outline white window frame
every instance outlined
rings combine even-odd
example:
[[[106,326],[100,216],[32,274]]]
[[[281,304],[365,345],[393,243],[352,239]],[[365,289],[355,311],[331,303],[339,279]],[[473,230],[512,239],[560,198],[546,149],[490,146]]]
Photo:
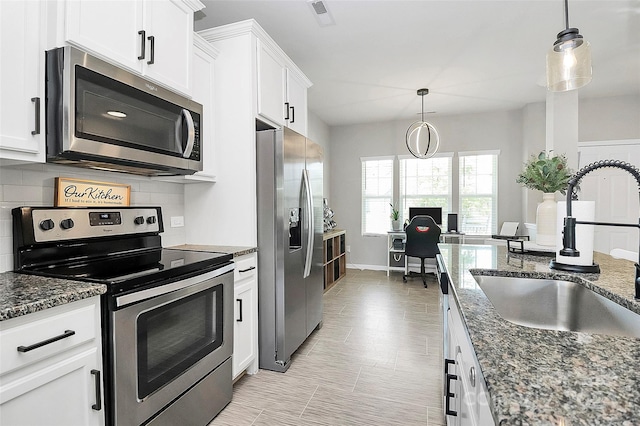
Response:
[[[375,157],[361,157],[361,232],[362,236],[373,236],[386,235],[391,228],[391,206],[388,204],[392,204],[394,199],[394,188],[395,156],[377,156]],[[374,161],[390,161],[390,169],[389,184],[390,192],[386,194],[366,195],[365,163]],[[381,204],[380,217],[382,217],[384,208],[384,214],[387,219],[386,226],[376,229],[370,229],[367,233],[367,226],[366,207],[368,199],[379,199]]]
[[[427,162],[437,158],[448,158],[448,188],[447,193],[439,194],[410,194],[411,199],[412,198],[421,196],[425,198],[437,197],[439,198],[444,196],[446,199],[446,206],[439,206],[434,203],[427,207],[442,207],[442,228],[446,230],[447,214],[452,211],[453,193],[453,152],[441,152],[428,159],[418,159],[415,157],[406,155],[398,156],[399,162],[399,202],[402,219],[408,219],[408,208],[417,206],[407,202],[408,195],[406,189],[405,160],[413,160],[421,162]]]
[[[458,158],[459,181],[458,188],[458,206],[460,231],[469,235],[490,235],[495,234],[497,230],[498,214],[498,190],[499,150],[483,150],[481,151],[474,151],[458,152]],[[463,163],[463,157],[483,156],[488,155],[494,156],[492,178],[492,192],[479,194],[464,194],[465,179]],[[491,198],[491,212],[489,233],[479,233],[469,232],[468,228],[466,215],[463,207],[465,198],[473,198],[471,197]]]

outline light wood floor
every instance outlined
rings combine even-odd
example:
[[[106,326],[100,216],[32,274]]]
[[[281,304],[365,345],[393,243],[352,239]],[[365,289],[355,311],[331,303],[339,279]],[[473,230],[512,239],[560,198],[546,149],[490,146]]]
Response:
[[[212,421],[211,426],[280,425],[444,425],[441,396],[442,388],[442,329],[437,282],[432,274],[428,275],[428,289],[424,288],[419,278],[414,278],[405,284],[400,273],[394,272],[390,278],[383,271],[362,271],[349,269],[345,277],[324,295],[323,327],[313,333],[294,355],[291,366],[285,374],[262,370],[253,376],[245,375],[234,386],[233,401]]]

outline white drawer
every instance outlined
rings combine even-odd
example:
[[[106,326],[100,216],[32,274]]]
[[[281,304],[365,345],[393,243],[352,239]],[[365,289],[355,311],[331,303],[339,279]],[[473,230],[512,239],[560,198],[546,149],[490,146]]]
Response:
[[[13,327],[7,324],[0,333],[0,375],[52,356],[88,341],[95,339],[98,328],[96,322],[98,308],[96,304],[68,310],[67,305],[51,309],[52,316],[35,315],[45,313],[49,310],[31,314],[39,318],[31,322],[23,322],[30,316],[20,317],[20,325]],[[52,342],[44,344],[39,347],[31,349],[28,347],[45,342],[51,339],[58,339]]]
[[[257,270],[257,257],[255,253],[250,254],[246,255],[235,258],[233,260],[235,264],[234,277],[234,281],[238,282],[237,281],[256,276],[255,275]]]

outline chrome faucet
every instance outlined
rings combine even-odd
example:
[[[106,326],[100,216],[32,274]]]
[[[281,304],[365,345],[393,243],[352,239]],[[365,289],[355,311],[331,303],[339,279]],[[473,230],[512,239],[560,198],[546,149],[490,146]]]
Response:
[[[600,225],[609,226],[634,227],[640,229],[640,217],[637,224],[614,223],[585,221],[577,221],[572,215],[571,201],[578,199],[576,188],[585,175],[594,170],[607,167],[618,168],[626,171],[633,175],[638,184],[639,195],[640,197],[640,171],[634,166],[628,163],[617,160],[601,160],[585,166],[581,169],[569,180],[567,193],[569,194],[566,204],[567,213],[564,220],[563,243],[563,249],[558,253],[563,256],[576,257],[581,254],[576,248],[576,224]],[[635,266],[635,298],[640,300],[640,247],[639,249],[639,259]]]

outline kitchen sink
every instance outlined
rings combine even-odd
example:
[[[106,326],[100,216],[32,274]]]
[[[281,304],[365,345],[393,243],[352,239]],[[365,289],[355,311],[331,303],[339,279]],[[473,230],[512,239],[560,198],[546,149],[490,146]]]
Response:
[[[563,280],[486,276],[476,276],[475,279],[497,311],[505,319],[516,324],[534,328],[593,333],[640,338],[640,315],[631,311],[579,284]]]

